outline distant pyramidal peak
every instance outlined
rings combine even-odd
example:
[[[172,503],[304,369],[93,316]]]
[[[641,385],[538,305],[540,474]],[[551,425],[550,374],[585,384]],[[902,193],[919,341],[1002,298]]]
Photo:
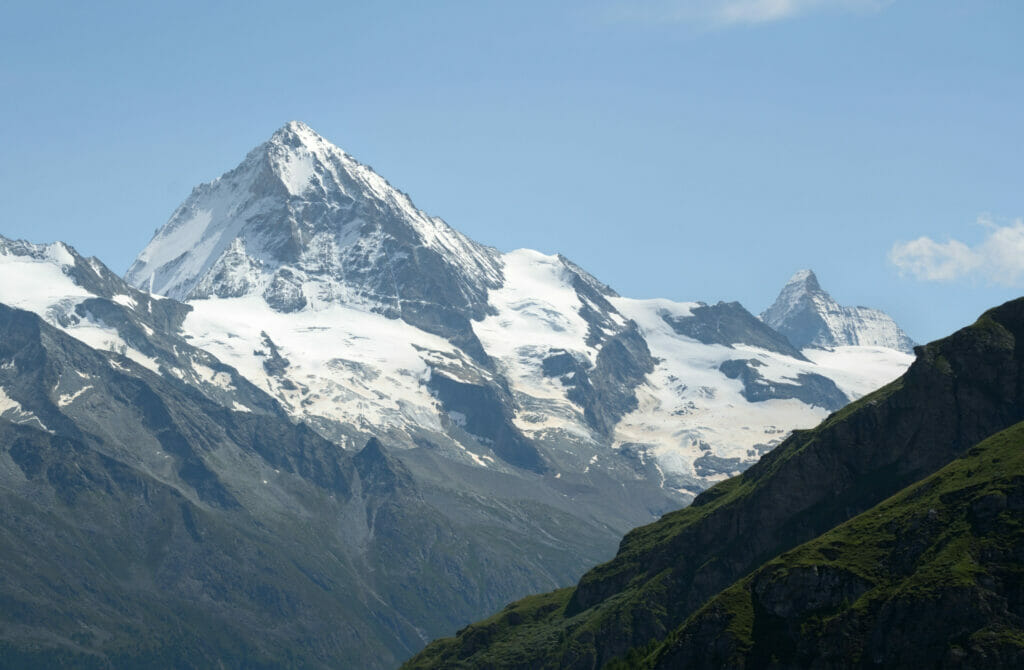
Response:
[[[806,268],[795,273],[784,286],[775,302],[759,316],[765,323],[788,338],[799,350],[807,347],[826,348],[841,346],[877,346],[912,353],[914,343],[890,316],[879,310],[860,306],[854,307],[841,306],[823,289],[813,271]]]
[[[436,218],[417,209],[408,196],[301,122],[292,121],[277,130],[268,140],[251,151],[240,165],[213,181],[196,187],[135,260],[124,277],[133,285],[180,300],[260,294],[276,309],[287,312],[343,299],[350,304],[364,302],[403,311],[402,300],[423,300],[416,286],[402,286],[427,270],[447,290],[445,295],[473,314],[481,310],[486,300],[486,288],[500,284],[501,266],[496,251],[475,243]]]

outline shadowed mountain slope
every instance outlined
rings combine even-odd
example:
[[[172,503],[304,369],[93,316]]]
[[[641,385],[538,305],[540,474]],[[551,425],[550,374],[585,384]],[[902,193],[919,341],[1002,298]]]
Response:
[[[473,611],[483,612],[537,584],[557,585],[573,579],[572,556],[598,550],[609,528],[583,522],[563,509],[569,502],[536,500],[522,502],[508,490],[520,484],[497,473],[489,483],[493,496],[484,500],[465,488],[456,493],[433,481],[414,481],[404,464],[375,439],[352,455],[303,424],[294,424],[275,402],[253,390],[253,408],[229,409],[178,377],[157,374],[122,354],[95,350],[31,313],[0,305],[0,561],[0,667],[392,667],[431,637],[453,629]]]

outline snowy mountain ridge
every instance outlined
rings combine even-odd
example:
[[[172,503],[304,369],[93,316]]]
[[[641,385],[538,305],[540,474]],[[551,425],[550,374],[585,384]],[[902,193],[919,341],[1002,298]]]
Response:
[[[625,299],[566,258],[525,250],[503,253],[477,243],[416,208],[404,193],[300,122],[290,122],[253,150],[237,168],[194,190],[134,262],[125,278],[136,286],[187,301],[192,309],[180,327],[187,340],[231,366],[329,438],[354,447],[370,435],[407,448],[428,442],[454,458],[483,468],[526,467],[542,472],[627,471],[685,498],[754,460],[793,428],[813,425],[829,411],[898,375],[911,359],[895,350],[893,338],[848,337],[829,341],[836,351],[804,354],[762,323],[737,303],[709,305]],[[839,332],[879,321],[875,312],[842,312],[808,274],[782,291],[797,309],[810,299]]]
[[[797,272],[789,279],[776,300],[760,317],[767,324],[785,336],[798,348],[827,348],[839,346],[879,346],[912,354],[914,343],[890,316],[879,310],[861,306],[853,307],[841,306],[821,287],[813,271],[805,269]]]
[[[403,192],[301,123],[292,121],[276,131],[268,141],[253,149],[239,166],[214,181],[198,186],[154,237],[125,274],[129,282],[175,299],[230,297],[258,293],[283,312],[341,301],[401,310],[403,300],[419,300],[422,296],[403,296],[399,268],[424,259],[409,259],[415,249],[432,251],[431,259],[443,259],[444,272],[460,291],[459,300],[472,309],[482,298],[470,289],[497,285],[502,275],[495,251],[474,243],[441,221],[418,210]]]

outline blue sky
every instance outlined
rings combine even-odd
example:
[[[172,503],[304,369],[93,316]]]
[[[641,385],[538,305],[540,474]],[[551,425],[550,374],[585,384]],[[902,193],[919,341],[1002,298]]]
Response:
[[[217,177],[289,119],[301,119],[411,195],[416,204],[480,241],[505,250],[522,247],[564,253],[627,296],[740,302],[756,313],[768,305],[792,271],[810,266],[839,301],[887,309],[920,342],[938,337],[974,319],[983,309],[1024,293],[1024,40],[1024,3],[980,0],[676,0],[528,2],[432,2],[58,3],[5,1],[0,11],[0,234],[38,241],[64,240],[121,272],[195,184]]]

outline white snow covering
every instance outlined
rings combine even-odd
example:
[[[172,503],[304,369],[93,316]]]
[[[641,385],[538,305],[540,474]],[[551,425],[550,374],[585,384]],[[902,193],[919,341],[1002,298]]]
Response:
[[[549,256],[535,251],[523,249],[503,255],[505,281],[502,287],[489,293],[489,302],[499,313],[473,324],[474,331],[490,354],[510,363],[510,371],[516,379],[533,382],[538,370],[533,364],[540,365],[529,354],[537,349],[562,349],[582,355],[591,361],[597,353],[584,345],[588,328],[586,321],[579,314],[581,302],[570,283],[569,272],[556,256]],[[520,360],[525,352],[527,360]]]
[[[278,399],[295,417],[334,421],[372,432],[445,431],[439,403],[426,386],[432,363],[457,376],[459,367],[473,365],[446,340],[371,311],[375,305],[342,284],[306,278],[301,287],[310,300],[304,309],[286,314],[272,309],[257,291],[235,298],[196,299],[182,329],[192,344],[209,352]],[[658,473],[697,476],[693,461],[705,453],[748,462],[796,428],[814,426],[828,411],[790,399],[751,403],[742,396],[742,381],[727,379],[717,368],[728,359],[758,359],[758,372],[768,380],[793,383],[801,372],[817,373],[831,379],[853,399],[899,376],[913,357],[884,347],[849,346],[803,351],[810,363],[748,346],[706,345],[675,333],[662,316],[689,317],[697,303],[608,298],[617,312],[606,315],[618,326],[634,319],[657,361],[656,368],[636,390],[638,405],[615,429],[613,445],[643,444]],[[553,353],[566,352],[585,365],[594,365],[599,350],[587,344],[589,324],[578,314],[584,305],[572,284],[573,273],[559,257],[523,249],[502,255],[503,284],[489,292],[488,300],[495,313],[473,324],[474,331],[509,383],[520,410],[514,420],[523,432],[539,439],[558,434],[582,443],[599,444],[578,407],[570,401],[561,379],[543,375],[543,361]],[[72,322],[65,318],[83,300],[92,296],[62,271],[74,260],[63,245],[37,247],[33,255],[13,255],[0,246],[0,302],[33,311],[95,349],[118,352],[153,371],[160,372],[160,363],[129,347],[116,330],[91,317]],[[229,392],[234,389],[230,375],[193,360],[192,377],[182,370],[172,370],[182,380],[196,379]],[[330,258],[338,253],[338,238],[316,239],[309,248]],[[232,266],[240,273],[232,280],[243,286],[262,271],[258,264]],[[61,407],[72,405],[92,387],[84,386],[57,395]],[[287,363],[280,377],[266,369],[274,353],[263,332]],[[494,464],[492,457],[463,448],[466,460],[485,468]],[[5,415],[26,422],[34,419],[6,399]],[[131,296],[119,293],[113,301],[133,310],[139,306]],[[340,244],[376,244],[372,236],[342,238]],[[459,426],[467,425],[467,416],[449,411],[447,419]],[[599,461],[588,452],[580,466],[589,469]],[[236,238],[230,248],[244,255],[246,247]],[[236,401],[236,411],[250,411]]]
[[[12,399],[2,387],[0,387],[0,418],[14,423],[23,424],[34,424],[47,432],[51,432],[35,414],[30,411],[24,409],[16,400]]]
[[[309,189],[316,174],[316,170],[314,162],[316,156],[311,152],[287,152],[283,154],[278,163],[281,180],[292,195],[301,195]]]
[[[676,333],[662,318],[662,313],[686,317],[697,303],[674,303],[664,300],[609,299],[627,317],[635,321],[659,364],[637,392],[639,407],[620,422],[615,433],[616,442],[647,444],[664,470],[693,474],[693,461],[708,449],[716,456],[749,461],[767,446],[776,444],[793,429],[814,427],[830,412],[822,408],[813,407],[793,399],[776,399],[751,403],[742,396],[742,381],[728,379],[717,369],[726,360],[755,359],[763,364],[756,369],[765,379],[793,383],[800,373],[813,373],[832,378],[852,400],[894,379],[905,370],[914,357],[881,347],[843,347],[834,351],[809,350],[804,352],[812,362],[804,362],[777,353],[745,345],[706,345]]]
[[[773,328],[785,332],[784,327],[789,320],[795,318],[798,323],[807,322],[806,312],[811,311],[821,319],[827,332],[808,345],[827,347],[853,345],[884,348],[909,351],[910,339],[890,316],[879,310],[866,307],[852,307],[842,306],[820,287],[817,278],[811,270],[800,270],[794,274],[783,288],[775,302],[761,315],[762,320]],[[806,343],[794,342],[799,347]]]
[[[913,357],[882,347],[845,347],[835,350],[806,352],[811,363],[751,346],[707,345],[676,333],[662,317],[688,318],[699,303],[681,303],[663,299],[643,300],[608,298],[621,317],[612,315],[618,324],[633,319],[658,362],[654,371],[637,390],[638,407],[619,423],[614,434],[615,444],[642,443],[664,471],[695,475],[693,461],[704,453],[748,462],[778,442],[794,428],[813,427],[829,412],[789,398],[753,403],[742,396],[743,382],[726,378],[718,366],[730,359],[756,359],[763,364],[757,371],[767,380],[795,384],[800,373],[813,373],[832,378],[852,400],[900,375]],[[522,405],[534,408],[542,403],[543,411],[520,412],[516,424],[526,433],[538,437],[552,429],[594,440],[579,409],[566,397],[567,389],[558,378],[543,376],[542,361],[556,351],[564,351],[584,362],[595,363],[598,350],[586,344],[588,324],[579,314],[582,303],[571,283],[571,273],[558,258],[523,248],[503,255],[504,286],[489,293],[489,302],[497,313],[473,324],[476,335],[499,366]]]
[[[200,362],[194,361],[192,367],[198,377],[205,382],[226,391],[232,391],[234,388],[230,374],[223,372],[217,372]]]
[[[193,309],[183,327],[192,344],[206,350],[233,367],[253,383],[281,400],[285,407],[298,416],[322,417],[369,428],[418,426],[428,430],[442,430],[436,402],[425,385],[430,373],[426,360],[439,353],[458,357],[451,343],[402,322],[365,311],[337,305],[288,314],[276,313],[258,295],[237,298],[192,300]],[[264,363],[273,355],[263,336],[264,331],[288,364],[284,374],[295,387],[290,390],[284,380],[267,372]]]
[[[816,372],[832,379],[841,390],[852,398],[862,397],[903,374],[914,360],[914,356],[885,347],[859,346],[844,346],[828,350],[809,348],[802,351],[803,355],[813,361],[817,367]]]
[[[62,408],[71,404],[94,386],[90,385],[87,385],[82,387],[73,393],[61,395],[58,399],[58,405]]]
[[[95,296],[76,284],[71,277],[64,273],[63,267],[74,263],[74,259],[62,243],[43,245],[26,245],[37,253],[30,255],[15,255],[0,242],[0,303],[16,308],[36,313],[52,325],[96,349],[116,352],[155,372],[159,372],[159,362],[128,346],[115,329],[93,318],[80,319],[77,323],[62,324],[62,318],[72,313],[81,301]],[[119,295],[114,298],[119,303],[133,302],[129,295]]]
[[[542,370],[543,360],[554,350],[563,350],[583,361],[593,363],[598,352],[585,344],[589,325],[579,314],[582,303],[571,283],[570,272],[558,257],[523,248],[503,255],[505,281],[502,287],[489,293],[489,303],[498,313],[473,324],[474,331],[489,355],[498,361],[502,372],[515,392],[546,403],[544,415],[517,416],[516,425],[527,434],[536,434],[553,429],[564,430],[581,437],[589,437],[590,432],[583,422],[580,410],[567,399],[565,386],[556,378],[544,377]]]
[[[637,300],[612,297],[611,302],[622,313],[636,322],[658,364],[646,383],[637,389],[639,407],[624,418],[616,428],[616,442],[647,444],[662,467],[668,471],[694,474],[693,461],[709,448],[715,456],[751,460],[755,445],[775,444],[793,428],[812,427],[828,414],[826,410],[809,406],[797,400],[772,400],[756,403],[748,402],[742,395],[742,381],[728,379],[717,369],[726,359],[755,358],[774,365],[794,375],[813,366],[782,355],[752,347],[741,346],[707,345],[676,333],[661,317],[666,312],[675,316],[687,316],[696,303],[674,303],[664,300]],[[759,372],[770,378],[760,367]]]
[[[260,292],[280,265],[279,250],[282,235],[291,235],[293,228],[300,228],[299,213],[311,202],[321,208],[326,202],[331,217],[355,202],[370,202],[373,209],[392,213],[408,225],[423,245],[459,262],[467,276],[477,276],[495,283],[500,275],[486,249],[475,244],[440,220],[417,209],[406,195],[390,185],[386,180],[302,123],[290,122],[249,154],[243,163],[214,181],[198,186],[142,251],[125,276],[127,281],[138,287],[175,298],[204,297],[193,293],[232,247],[243,241],[243,256],[233,262],[244,266],[252,293]],[[360,221],[348,221],[346,230],[334,231],[334,240],[307,240],[302,265],[324,272],[318,260],[334,264],[347,255],[361,256],[384,252],[380,242],[360,235]],[[270,233],[264,225],[269,218],[275,220],[276,232]],[[267,185],[276,180],[285,191],[285,196]]]
[[[112,300],[115,302],[131,309],[137,309],[137,304],[136,300],[132,297],[128,295],[124,294],[117,294],[112,297]]]
[[[72,307],[83,299],[94,296],[75,284],[62,270],[62,266],[70,256],[62,244],[40,245],[38,249],[45,252],[42,258],[10,253],[0,242],[0,303],[46,316],[52,307],[63,306]]]
[[[61,242],[57,242],[46,246],[46,256],[60,266],[68,266],[74,264],[74,258],[65,244]]]

